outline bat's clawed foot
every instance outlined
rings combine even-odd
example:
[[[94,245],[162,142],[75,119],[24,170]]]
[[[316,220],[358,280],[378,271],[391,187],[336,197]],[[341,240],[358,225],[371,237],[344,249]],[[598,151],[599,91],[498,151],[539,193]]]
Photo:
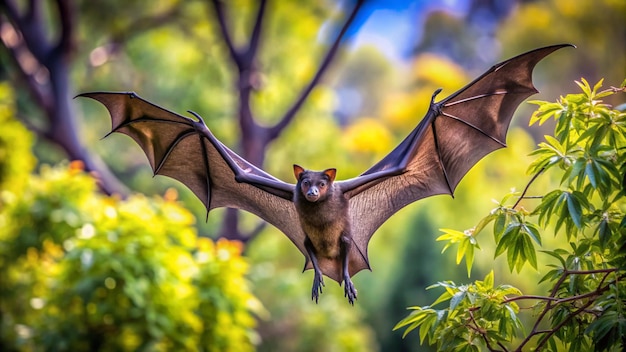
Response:
[[[315,301],[317,304],[319,296],[322,292],[322,287],[324,287],[323,275],[322,275],[321,271],[315,271],[312,289],[312,300],[316,300]]]
[[[357,298],[357,291],[352,282],[350,278],[346,276],[344,280],[344,292],[345,292],[344,296],[348,298],[349,303],[354,306],[354,302]]]

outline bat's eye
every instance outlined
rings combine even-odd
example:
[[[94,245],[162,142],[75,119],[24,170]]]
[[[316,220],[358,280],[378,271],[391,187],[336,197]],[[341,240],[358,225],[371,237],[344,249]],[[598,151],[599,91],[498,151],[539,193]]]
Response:
[[[320,181],[320,187],[326,187],[326,182],[322,181],[321,183]]]
[[[301,183],[305,186],[308,187],[310,184],[311,183],[307,180],[305,180]]]

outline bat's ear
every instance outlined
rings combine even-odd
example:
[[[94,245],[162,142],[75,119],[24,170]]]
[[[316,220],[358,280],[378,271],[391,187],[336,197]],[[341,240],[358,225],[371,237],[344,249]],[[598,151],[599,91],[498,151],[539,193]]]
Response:
[[[336,174],[336,170],[335,168],[331,168],[323,171],[324,174],[329,178],[330,182],[333,182],[335,178]]]
[[[294,175],[297,180],[299,180],[301,175],[305,170],[300,166],[296,164],[294,164],[293,167],[294,171]]]

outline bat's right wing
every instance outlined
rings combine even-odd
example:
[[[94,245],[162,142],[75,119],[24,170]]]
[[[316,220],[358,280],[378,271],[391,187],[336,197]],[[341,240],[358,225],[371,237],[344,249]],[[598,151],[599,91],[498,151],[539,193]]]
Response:
[[[341,188],[350,199],[350,209],[352,236],[361,255],[366,261],[356,271],[367,268],[367,245],[372,235],[381,224],[403,207],[422,198],[440,194],[451,194],[465,174],[483,157],[494,150],[505,147],[506,133],[514,112],[522,101],[537,92],[532,81],[532,71],[537,63],[552,52],[570,45],[564,44],[535,49],[495,65],[468,85],[439,102],[434,102],[436,91],[427,114],[411,133],[391,152],[383,159],[361,175],[352,179],[338,182]]]
[[[286,234],[302,253],[306,254],[303,244],[305,236],[301,229],[292,199],[295,186],[284,182],[259,169],[225,146],[212,134],[199,116],[195,115],[197,120],[182,116],[153,104],[131,92],[125,93],[95,92],[78,95],[93,99],[103,104],[110,112],[112,123],[112,131],[128,135],[143,149],[155,174],[168,176],[179,181],[189,188],[202,202],[208,211],[220,207],[227,207],[240,209],[253,213],[273,225]]]

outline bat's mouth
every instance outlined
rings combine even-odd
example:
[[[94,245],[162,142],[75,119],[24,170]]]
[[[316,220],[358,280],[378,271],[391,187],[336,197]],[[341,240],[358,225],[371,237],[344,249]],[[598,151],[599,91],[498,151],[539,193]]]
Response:
[[[307,201],[311,202],[315,202],[320,198],[319,194],[306,194],[305,197]]]

